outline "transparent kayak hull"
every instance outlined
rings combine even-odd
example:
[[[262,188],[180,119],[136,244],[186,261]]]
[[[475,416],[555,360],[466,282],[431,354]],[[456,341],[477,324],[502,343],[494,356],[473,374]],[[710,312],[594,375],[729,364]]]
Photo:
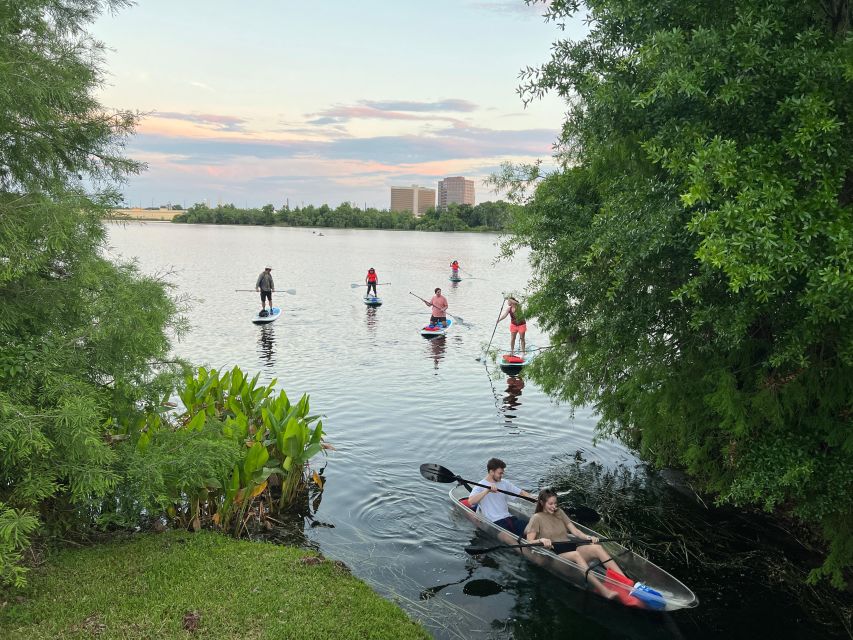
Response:
[[[587,576],[585,570],[570,560],[541,547],[531,547],[507,551],[521,553],[526,559],[579,588],[596,592],[591,581],[596,580],[606,588],[619,596],[613,602],[641,609],[664,611],[671,611],[698,606],[698,601],[694,593],[676,578],[647,559],[614,542],[603,542],[602,546],[633,582],[641,582],[659,595],[649,596],[647,592],[637,591],[607,575],[606,567],[594,566],[591,572],[593,576]],[[469,492],[464,486],[456,486],[448,493],[455,509],[479,530],[501,543],[518,544],[517,536],[493,523],[463,504],[461,500],[469,497]],[[533,504],[510,500],[510,513],[528,519],[533,515]],[[584,533],[601,538],[605,537],[591,529],[574,523]]]

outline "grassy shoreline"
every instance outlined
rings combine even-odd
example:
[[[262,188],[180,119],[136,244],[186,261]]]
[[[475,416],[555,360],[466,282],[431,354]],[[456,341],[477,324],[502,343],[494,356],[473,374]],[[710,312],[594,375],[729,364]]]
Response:
[[[307,551],[260,542],[238,541],[213,532],[188,533],[179,531],[160,534],[141,534],[129,539],[81,549],[64,549],[29,574],[29,586],[20,594],[0,593],[0,636],[11,640],[59,638],[139,639],[146,638],[213,638],[321,640],[327,638],[426,639],[431,636],[394,604],[381,598],[364,583],[351,575],[343,564],[322,559]]]

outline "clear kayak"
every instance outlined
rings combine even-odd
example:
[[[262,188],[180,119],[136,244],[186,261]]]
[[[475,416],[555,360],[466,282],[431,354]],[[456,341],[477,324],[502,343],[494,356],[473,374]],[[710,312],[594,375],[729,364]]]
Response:
[[[607,589],[617,594],[613,602],[634,608],[659,611],[671,611],[698,606],[698,601],[694,593],[676,578],[647,559],[614,542],[607,541],[600,544],[618,564],[628,577],[622,576],[600,564],[592,563],[590,571],[595,577],[589,577],[586,571],[575,563],[543,547],[533,546],[511,550],[523,555],[526,559],[579,588],[595,592],[590,580],[597,580]],[[511,532],[498,526],[467,506],[468,490],[463,486],[455,486],[448,494],[455,508],[479,530],[502,543],[512,545],[518,544],[518,538]],[[511,500],[508,505],[513,516],[528,519],[532,516],[534,504]],[[576,523],[577,528],[587,534],[604,538],[593,530]]]

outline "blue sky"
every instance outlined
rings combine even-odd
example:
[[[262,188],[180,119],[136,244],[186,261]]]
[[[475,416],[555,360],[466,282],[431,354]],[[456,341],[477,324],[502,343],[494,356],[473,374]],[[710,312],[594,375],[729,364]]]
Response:
[[[129,155],[148,164],[148,170],[125,185],[126,201],[133,206],[207,201],[249,205],[353,202],[387,209],[391,184],[433,186],[446,175],[463,175],[477,180],[477,202],[499,197],[481,183],[503,161],[548,160],[563,119],[563,104],[552,95],[525,108],[516,92],[519,69],[547,61],[551,43],[562,35],[577,38],[584,34],[580,19],[568,25],[564,35],[542,19],[543,4],[528,6],[521,0],[350,1],[330,0],[320,3],[261,0],[171,0],[142,0],[138,5],[98,20],[93,34],[107,45],[107,82],[99,95],[106,107],[138,110],[146,114],[128,148]]]

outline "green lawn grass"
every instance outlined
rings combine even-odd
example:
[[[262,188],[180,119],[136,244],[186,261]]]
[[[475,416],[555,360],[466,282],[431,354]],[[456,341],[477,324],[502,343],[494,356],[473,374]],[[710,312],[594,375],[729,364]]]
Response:
[[[291,639],[387,639],[430,638],[424,629],[409,619],[401,609],[377,595],[364,583],[350,575],[346,569],[326,559],[313,565],[303,562],[310,552],[264,543],[240,541],[210,532],[139,535],[129,540],[57,553],[46,565],[29,573],[29,586],[20,594],[0,593],[0,638],[33,640],[45,638],[152,639],[190,638]]]

